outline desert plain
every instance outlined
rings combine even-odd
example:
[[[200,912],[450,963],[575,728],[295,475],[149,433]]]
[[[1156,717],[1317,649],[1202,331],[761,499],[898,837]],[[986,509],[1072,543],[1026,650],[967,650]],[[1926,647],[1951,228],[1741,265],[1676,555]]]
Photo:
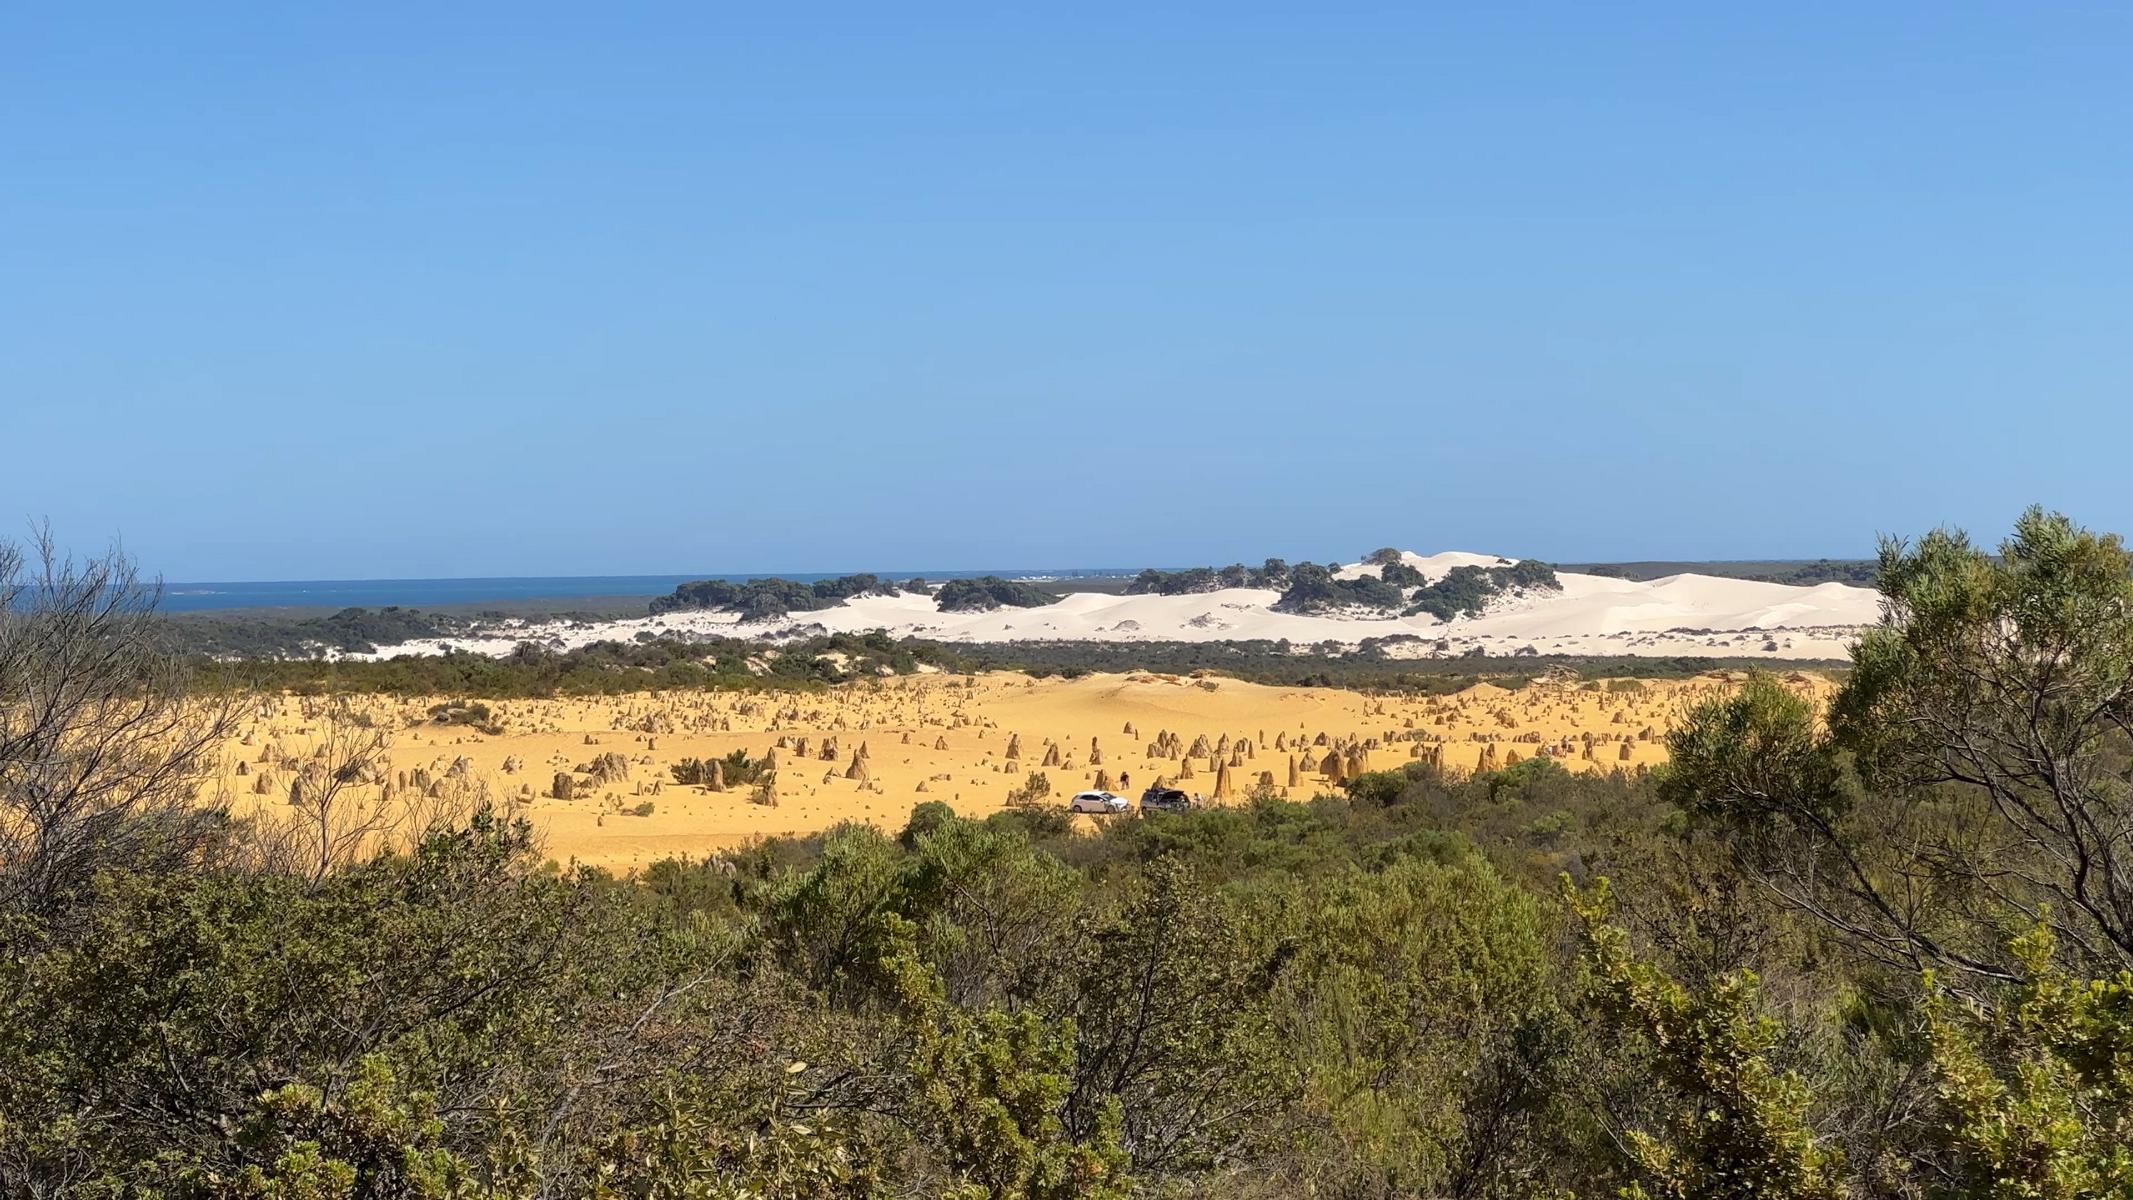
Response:
[[[1049,792],[1034,802],[1062,808],[1076,791],[1102,787],[1132,799],[1159,779],[1214,804],[1241,803],[1256,790],[1296,800],[1334,789],[1344,776],[1421,761],[1459,775],[1545,755],[1575,771],[1644,770],[1666,760],[1665,734],[1691,705],[1736,686],[1740,676],[1721,672],[1674,680],[1537,680],[1515,690],[1484,683],[1439,695],[1268,686],[1222,677],[1133,673],[1045,679],[1007,672],[972,675],[927,674],[869,679],[814,691],[658,691],[610,696],[487,701],[487,729],[432,714],[448,697],[272,695],[247,698],[218,765],[220,790],[238,816],[284,813],[306,768],[348,743],[351,723],[375,743],[375,768],[357,786],[372,806],[437,794],[482,795],[533,825],[548,857],[629,874],[668,857],[702,857],[765,837],[805,834],[853,821],[900,829],[915,805],[932,799],[978,817],[1008,806],[1041,773]],[[722,759],[736,751],[774,759],[775,788],[680,784],[672,768],[686,760]],[[1819,672],[1794,671],[1784,677],[1796,688],[1823,697],[1835,686]],[[1138,819],[1131,813],[1077,821]]]

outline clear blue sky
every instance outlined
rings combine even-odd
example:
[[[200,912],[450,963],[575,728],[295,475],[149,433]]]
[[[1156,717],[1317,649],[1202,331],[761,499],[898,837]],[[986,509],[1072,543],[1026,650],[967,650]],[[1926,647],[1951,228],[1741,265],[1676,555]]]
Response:
[[[2133,152],[2133,9],[2013,4],[1056,5],[1048,16],[991,5],[548,5],[13,5],[0,25],[0,522],[48,516],[68,541],[125,547],[172,580],[1149,563],[1353,556],[1381,543],[1577,558],[1857,555],[1881,532],[1957,523],[1994,537],[2032,500],[2106,528],[2133,529]]]

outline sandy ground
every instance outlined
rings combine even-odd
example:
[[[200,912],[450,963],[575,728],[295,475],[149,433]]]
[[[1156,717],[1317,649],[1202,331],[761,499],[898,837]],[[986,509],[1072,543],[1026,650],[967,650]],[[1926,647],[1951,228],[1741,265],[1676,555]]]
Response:
[[[1800,660],[1843,659],[1860,629],[1879,619],[1877,593],[1837,583],[1805,587],[1687,574],[1647,582],[1561,572],[1562,591],[1503,598],[1480,617],[1441,622],[1427,615],[1403,617],[1369,613],[1302,615],[1273,611],[1277,591],[1243,588],[1177,596],[1070,593],[1054,606],[943,614],[925,594],[860,597],[841,606],[769,622],[742,623],[730,613],[688,612],[604,622],[506,621],[478,636],[410,642],[381,648],[376,657],[461,650],[500,655],[529,640],[561,651],[597,641],[664,635],[778,636],[804,633],[885,631],[949,642],[1287,640],[1300,647],[1332,642],[1351,647],[1369,638],[1407,638],[1395,655],[1453,657],[1478,649],[1493,655],[1538,654],[1753,657]],[[1504,563],[1494,555],[1448,552],[1403,558],[1432,581],[1456,566]],[[1377,567],[1349,566],[1338,573],[1346,577],[1377,573]]]
[[[866,681],[814,693],[667,692],[606,698],[491,702],[503,732],[493,736],[428,718],[433,700],[354,697],[350,709],[389,738],[384,779],[403,805],[428,790],[482,786],[536,824],[550,856],[629,872],[670,856],[699,856],[765,836],[821,830],[848,820],[901,829],[915,803],[938,799],[971,816],[997,811],[1033,771],[1045,774],[1056,806],[1077,790],[1103,785],[1132,798],[1159,777],[1213,799],[1225,769],[1232,802],[1267,777],[1282,795],[1302,799],[1332,786],[1327,759],[1378,770],[1433,756],[1449,771],[1469,771],[1546,753],[1579,770],[1640,769],[1664,760],[1663,734],[1688,705],[1733,686],[1729,676],[1635,683],[1542,682],[1514,692],[1486,684],[1443,697],[1399,697],[1140,673],[1052,681],[1004,673],[970,677],[927,675]],[[327,729],[322,700],[263,696],[227,749],[222,780],[240,812],[287,815],[289,785]],[[714,791],[675,783],[670,767],[684,758],[720,758],[735,750],[777,758],[776,805],[753,803],[746,788]],[[594,782],[588,768],[604,754],[625,760],[623,776]],[[1819,675],[1793,674],[1794,685],[1824,693],[1831,685]],[[574,799],[552,795],[557,774],[570,777]],[[629,811],[649,800],[650,816]]]

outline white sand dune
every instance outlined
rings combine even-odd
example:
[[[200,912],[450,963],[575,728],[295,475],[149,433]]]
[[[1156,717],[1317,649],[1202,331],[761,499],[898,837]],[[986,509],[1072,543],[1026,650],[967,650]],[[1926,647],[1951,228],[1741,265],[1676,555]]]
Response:
[[[461,650],[500,655],[529,640],[558,650],[646,634],[778,637],[818,631],[855,633],[875,631],[952,642],[1066,641],[1195,641],[1284,640],[1300,648],[1330,642],[1351,647],[1367,639],[1402,638],[1387,653],[1407,658],[1481,651],[1492,654],[1714,655],[1803,659],[1842,658],[1860,629],[1879,619],[1877,595],[1872,590],[1831,583],[1809,588],[1685,573],[1645,582],[1561,572],[1561,589],[1498,598],[1483,616],[1441,622],[1426,614],[1407,617],[1377,613],[1302,615],[1274,611],[1278,591],[1241,588],[1178,596],[1071,593],[1052,606],[943,614],[922,594],[861,597],[835,608],[745,625],[729,613],[688,612],[594,623],[508,621],[470,637],[419,641],[381,648],[376,657]],[[1403,553],[1403,559],[1433,582],[1457,565],[1493,566],[1511,561],[1494,555],[1450,551],[1430,556]],[[1347,566],[1335,573],[1343,579],[1377,574],[1376,566]]]

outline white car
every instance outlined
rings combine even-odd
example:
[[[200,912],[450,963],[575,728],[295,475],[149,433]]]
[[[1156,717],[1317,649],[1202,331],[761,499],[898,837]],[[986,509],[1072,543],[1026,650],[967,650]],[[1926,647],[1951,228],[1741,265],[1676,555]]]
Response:
[[[1127,800],[1109,792],[1092,790],[1079,793],[1072,797],[1069,806],[1071,812],[1082,813],[1113,814],[1128,811],[1131,806]]]

